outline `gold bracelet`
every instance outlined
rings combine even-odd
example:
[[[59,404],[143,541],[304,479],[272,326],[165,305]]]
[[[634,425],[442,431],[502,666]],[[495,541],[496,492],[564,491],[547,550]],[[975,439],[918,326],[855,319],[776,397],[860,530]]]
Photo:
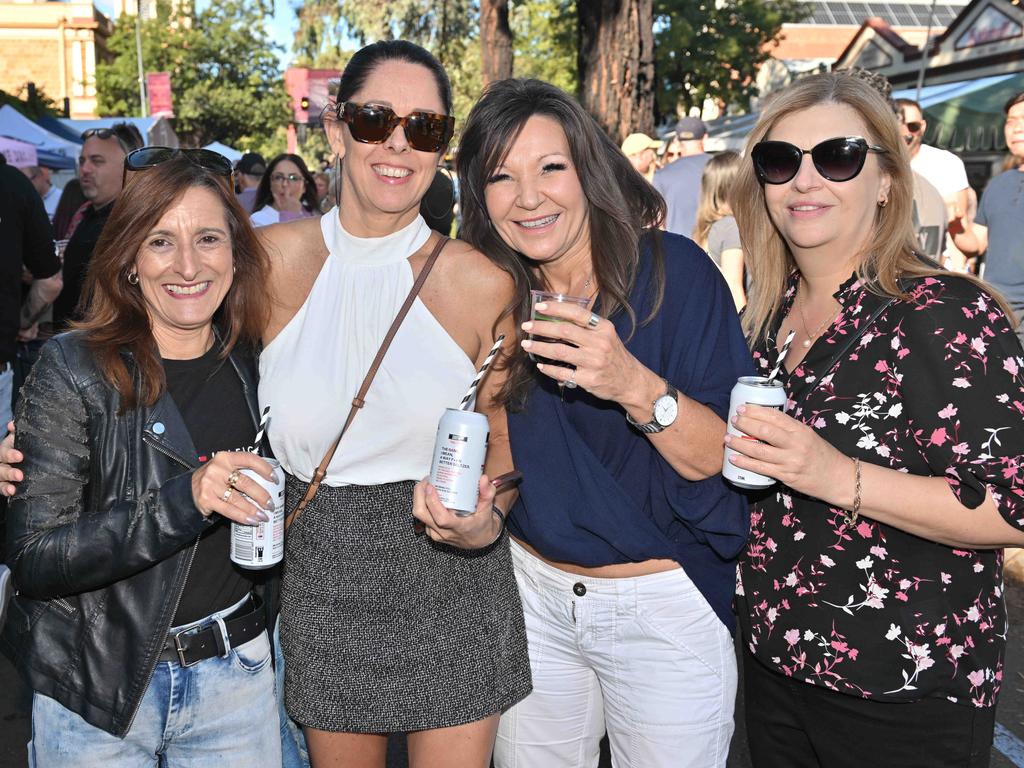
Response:
[[[854,458],[855,470],[855,489],[853,506],[847,515],[844,516],[844,521],[846,525],[852,527],[857,520],[861,506],[862,500],[862,485],[861,462],[859,458]]]

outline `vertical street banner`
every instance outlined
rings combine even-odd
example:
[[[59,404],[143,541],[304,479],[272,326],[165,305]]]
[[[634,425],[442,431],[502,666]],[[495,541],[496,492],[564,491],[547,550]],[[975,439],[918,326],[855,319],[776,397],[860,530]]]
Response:
[[[173,117],[172,90],[169,72],[155,72],[146,74],[146,88],[149,104],[149,115],[154,116],[160,116]]]

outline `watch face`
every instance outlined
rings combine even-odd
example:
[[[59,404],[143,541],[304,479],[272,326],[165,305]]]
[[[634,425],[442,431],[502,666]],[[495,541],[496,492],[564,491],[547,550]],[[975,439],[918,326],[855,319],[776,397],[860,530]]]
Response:
[[[678,403],[676,397],[669,395],[664,395],[656,401],[654,409],[654,418],[657,423],[664,427],[670,426],[676,420],[678,409]]]

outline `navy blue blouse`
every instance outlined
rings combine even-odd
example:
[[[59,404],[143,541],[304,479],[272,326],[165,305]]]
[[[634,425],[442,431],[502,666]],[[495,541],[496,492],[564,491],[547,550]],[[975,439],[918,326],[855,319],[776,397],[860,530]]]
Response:
[[[750,516],[746,499],[718,475],[694,483],[684,478],[656,451],[646,436],[629,426],[621,406],[594,397],[581,389],[560,391],[556,383],[539,373],[525,410],[508,415],[513,464],[524,473],[519,499],[507,519],[510,532],[549,559],[589,567],[662,558],[678,561],[729,630],[735,627],[731,604],[735,582],[735,560],[747,540]],[[753,366],[726,282],[708,256],[688,238],[664,233],[666,286],[662,307],[651,323],[639,325],[625,347],[644,365],[666,378],[682,393],[726,419],[731,389],[739,376],[753,374]],[[640,322],[648,316],[653,301],[650,242],[642,244],[640,270],[629,300]],[[629,337],[630,324],[624,311],[612,318],[621,339]]]

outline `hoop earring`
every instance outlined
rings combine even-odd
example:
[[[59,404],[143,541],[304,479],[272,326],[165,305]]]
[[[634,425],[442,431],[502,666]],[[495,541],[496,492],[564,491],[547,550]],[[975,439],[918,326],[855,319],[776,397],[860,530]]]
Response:
[[[341,196],[341,168],[342,162],[339,154],[336,161],[335,192],[335,197],[336,207],[340,208]]]
[[[132,285],[135,286],[139,284],[139,277],[137,271],[133,270],[127,274],[127,282]]]

